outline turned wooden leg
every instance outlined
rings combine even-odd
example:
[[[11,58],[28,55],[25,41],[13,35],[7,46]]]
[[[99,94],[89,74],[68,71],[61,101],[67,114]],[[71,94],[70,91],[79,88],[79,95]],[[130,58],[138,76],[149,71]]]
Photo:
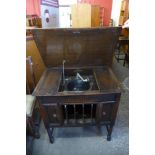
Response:
[[[53,132],[54,128],[48,128],[47,130],[50,142],[50,143],[54,143],[54,141]]]
[[[35,133],[34,125],[32,120],[31,117],[27,117],[26,120],[26,124],[30,133],[33,137],[35,137],[34,133]]]
[[[107,131],[108,132],[107,137],[107,141],[111,141],[111,137],[113,126],[114,125],[106,125]]]

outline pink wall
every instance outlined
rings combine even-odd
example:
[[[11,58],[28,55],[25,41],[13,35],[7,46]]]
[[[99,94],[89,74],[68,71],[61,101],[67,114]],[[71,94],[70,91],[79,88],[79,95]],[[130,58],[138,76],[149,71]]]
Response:
[[[26,15],[36,15],[40,16],[40,0],[26,0]]]
[[[87,3],[97,5],[101,5],[99,6],[104,8],[104,10],[101,14],[101,15],[103,19],[103,25],[105,26],[109,26],[109,24],[111,16],[112,4],[112,0],[77,0],[79,4],[80,3]]]

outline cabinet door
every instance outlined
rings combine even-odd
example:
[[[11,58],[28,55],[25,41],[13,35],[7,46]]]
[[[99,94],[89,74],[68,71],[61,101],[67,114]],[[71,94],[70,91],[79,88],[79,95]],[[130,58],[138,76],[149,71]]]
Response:
[[[44,105],[46,112],[47,117],[50,124],[54,126],[58,126],[63,124],[64,120],[62,106],[58,104],[53,104],[53,103],[50,105]]]
[[[97,103],[96,116],[96,120],[98,123],[101,122],[107,121],[111,121],[112,112],[114,104],[115,103],[103,103],[105,104],[100,103],[98,105]]]

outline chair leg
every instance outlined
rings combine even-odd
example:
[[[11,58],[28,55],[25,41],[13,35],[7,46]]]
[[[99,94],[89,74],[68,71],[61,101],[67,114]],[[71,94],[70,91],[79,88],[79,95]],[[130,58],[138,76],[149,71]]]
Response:
[[[125,63],[126,63],[126,58],[124,59],[123,66],[125,66]],[[125,56],[126,57],[126,56]]]
[[[32,117],[27,117],[27,123],[30,134],[35,138],[40,138],[39,128],[39,124],[38,124],[34,122]]]
[[[128,61],[128,56],[129,55],[125,54],[124,62],[123,66],[125,66],[126,62],[128,63],[129,59]]]
[[[33,112],[33,119],[35,131],[35,138],[40,138],[39,128],[40,126],[41,116],[40,118],[39,108],[37,107],[36,106]]]

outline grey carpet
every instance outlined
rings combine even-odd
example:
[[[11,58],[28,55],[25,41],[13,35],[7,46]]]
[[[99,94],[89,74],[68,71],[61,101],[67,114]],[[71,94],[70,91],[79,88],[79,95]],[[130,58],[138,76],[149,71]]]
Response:
[[[40,132],[41,136],[40,139],[35,139],[33,145],[33,155],[128,155],[129,153],[129,127],[128,129],[129,123],[129,114],[128,116],[129,111],[128,104],[129,104],[128,77],[129,76],[127,67],[123,67],[122,64],[118,63],[114,61],[113,69],[116,75],[122,84],[123,90],[122,94],[119,108],[117,116],[116,123],[114,127],[112,135],[112,139],[110,142],[106,140],[106,136],[107,132],[104,126],[101,128],[102,134],[101,132],[101,136],[96,135],[96,128],[94,127],[89,127],[81,128],[83,127],[69,128],[56,128],[54,131],[55,142],[52,145],[49,141],[47,133],[44,127],[43,122],[41,123]]]

